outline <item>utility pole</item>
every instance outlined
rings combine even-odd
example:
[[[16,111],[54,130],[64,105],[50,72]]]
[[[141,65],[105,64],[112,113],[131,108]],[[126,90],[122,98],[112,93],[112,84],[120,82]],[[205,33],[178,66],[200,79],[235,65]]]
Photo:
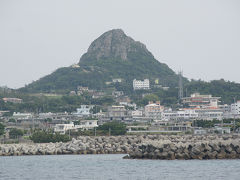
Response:
[[[111,128],[109,128],[109,136],[111,136]]]
[[[234,98],[234,107],[235,105],[234,110],[234,126],[233,133],[235,133],[235,121],[236,109],[235,102],[236,104],[235,96]]]
[[[96,136],[96,127],[94,127],[94,136]]]

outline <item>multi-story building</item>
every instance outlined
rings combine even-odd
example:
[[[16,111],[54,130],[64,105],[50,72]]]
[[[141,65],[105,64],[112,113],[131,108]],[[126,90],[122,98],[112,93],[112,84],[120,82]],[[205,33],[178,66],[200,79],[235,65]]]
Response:
[[[72,122],[69,124],[56,124],[54,127],[54,132],[60,133],[61,134],[65,134],[68,130],[72,130],[74,131],[79,129],[83,130],[87,130],[92,129],[96,127],[98,127],[98,120],[80,120],[80,121],[78,125],[74,125],[74,123]]]
[[[112,120],[116,118],[120,118],[124,120],[124,117],[128,116],[127,115],[127,109],[126,111],[125,106],[111,106],[109,107],[108,108],[108,117]]]
[[[79,125],[75,125],[75,128],[78,129],[82,129],[87,130],[92,129],[96,127],[98,127],[98,120],[80,120],[80,121]]]
[[[209,107],[207,108],[197,108],[196,107],[195,112],[198,113],[198,119],[203,120],[222,120],[223,118],[223,111],[219,108]]]
[[[54,132],[61,133],[59,134],[64,134],[67,133],[65,132],[69,130],[76,129],[74,127],[74,123],[69,123],[71,124],[56,124],[54,128]]]
[[[21,103],[22,103],[22,99],[16,98],[3,98],[3,100],[5,103],[7,102],[16,103],[14,104]]]
[[[124,92],[122,91],[113,91],[112,94],[112,96],[116,98],[124,95]]]
[[[193,95],[192,93],[190,97],[186,97],[182,98],[184,104],[188,104],[187,105],[192,108],[201,107],[211,107],[218,108],[218,104],[220,97],[212,97],[212,95],[201,95],[198,93],[194,93]]]
[[[231,114],[234,115],[240,115],[240,101],[236,101],[238,102],[231,104]]]
[[[13,118],[17,120],[18,122],[18,120],[31,119],[33,118],[33,114],[29,113],[24,113],[16,112],[18,113],[14,112],[13,114]]]
[[[161,119],[161,113],[163,112],[164,108],[164,107],[160,105],[160,101],[158,101],[155,103],[154,104],[151,100],[148,105],[145,106],[145,116],[148,117],[149,117],[153,119]]]
[[[133,89],[136,90],[145,89],[146,90],[150,89],[150,83],[149,79],[144,79],[143,81],[134,79],[133,82]]]
[[[172,111],[164,111],[162,114],[162,119],[165,120],[169,121],[172,120],[193,120],[198,118],[198,113],[195,112],[195,110],[189,109],[184,109],[186,110]]]
[[[53,121],[50,123],[55,124],[66,123],[66,122],[75,120],[78,118],[73,115],[66,112],[57,113],[53,113],[49,112],[47,113],[39,113],[38,118],[40,121],[44,121],[46,119],[50,119]]]
[[[81,105],[80,108],[77,108],[77,112],[73,113],[73,115],[80,117],[90,116],[91,114],[90,110],[94,107],[91,105]]]
[[[134,111],[130,111],[130,116],[134,117],[132,118],[137,117],[142,117],[143,115],[143,111],[141,110],[132,110]]]

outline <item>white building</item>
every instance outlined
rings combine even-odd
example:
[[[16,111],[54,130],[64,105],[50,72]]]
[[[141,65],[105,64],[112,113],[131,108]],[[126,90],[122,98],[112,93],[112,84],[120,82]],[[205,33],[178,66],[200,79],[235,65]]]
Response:
[[[115,83],[121,83],[122,81],[122,79],[120,78],[119,78],[112,79],[112,82]]]
[[[198,119],[203,120],[222,120],[223,118],[223,111],[221,109],[217,108],[201,108],[197,109],[196,107],[195,112],[198,113]]]
[[[231,104],[231,114],[234,115],[240,115],[240,101],[236,101],[238,102]]]
[[[202,135],[207,134],[207,130],[205,129],[194,129],[194,135]]]
[[[68,124],[56,124],[54,128],[54,132],[62,134],[63,134],[67,133],[65,132],[69,130],[75,129],[74,124],[75,123],[72,123]]]
[[[189,109],[185,109],[187,110],[173,111],[164,111],[162,114],[162,119],[167,120],[188,120],[197,119],[198,115],[199,114],[194,111],[196,110]]]
[[[80,120],[80,124],[79,125],[75,125],[75,128],[78,129],[82,129],[87,130],[92,129],[96,127],[98,127],[98,123],[97,125],[98,120]]]
[[[145,90],[150,89],[150,83],[149,79],[144,79],[143,81],[134,79],[133,82],[133,88],[134,90],[147,89]]]
[[[75,115],[79,117],[82,117],[91,115],[91,114],[90,110],[94,107],[91,105],[81,105],[80,108],[77,108],[77,112],[73,113],[73,115]]]
[[[143,111],[141,110],[134,110],[130,112],[130,115],[133,117],[142,117],[143,115]]]
[[[116,118],[120,117],[123,118],[127,116],[127,109],[126,111],[125,106],[109,106],[108,109],[108,117],[112,118]]]
[[[98,127],[98,120],[80,120],[80,121],[79,125],[74,125],[74,123],[72,122],[69,124],[56,124],[54,128],[54,132],[62,134],[64,134],[69,130],[76,130],[80,129],[85,130],[94,129],[92,128]]]
[[[24,113],[16,112],[18,113],[14,112],[13,114],[13,118],[17,120],[32,119],[33,118],[33,114],[29,113]]]

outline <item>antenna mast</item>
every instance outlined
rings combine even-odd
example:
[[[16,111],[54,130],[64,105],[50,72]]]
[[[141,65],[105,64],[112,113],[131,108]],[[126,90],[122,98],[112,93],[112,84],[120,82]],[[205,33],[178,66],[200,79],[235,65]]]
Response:
[[[183,87],[182,74],[183,74],[182,69],[181,72],[180,70],[178,74],[179,78],[179,89],[178,94],[179,102],[181,102],[181,100],[183,97]]]

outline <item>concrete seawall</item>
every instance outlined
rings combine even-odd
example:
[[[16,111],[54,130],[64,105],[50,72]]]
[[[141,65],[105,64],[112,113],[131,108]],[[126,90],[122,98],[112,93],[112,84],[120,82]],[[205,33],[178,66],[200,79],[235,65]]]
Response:
[[[0,156],[36,155],[44,155],[67,154],[114,154],[118,153],[125,154],[130,154],[124,158],[137,159],[233,159],[240,158],[240,135],[228,135],[218,136],[214,135],[204,136],[198,136],[184,135],[186,136],[173,135],[169,136],[165,135],[137,135],[135,136],[113,136],[91,137],[85,137],[83,136],[66,143],[50,143],[28,144],[0,144]]]

